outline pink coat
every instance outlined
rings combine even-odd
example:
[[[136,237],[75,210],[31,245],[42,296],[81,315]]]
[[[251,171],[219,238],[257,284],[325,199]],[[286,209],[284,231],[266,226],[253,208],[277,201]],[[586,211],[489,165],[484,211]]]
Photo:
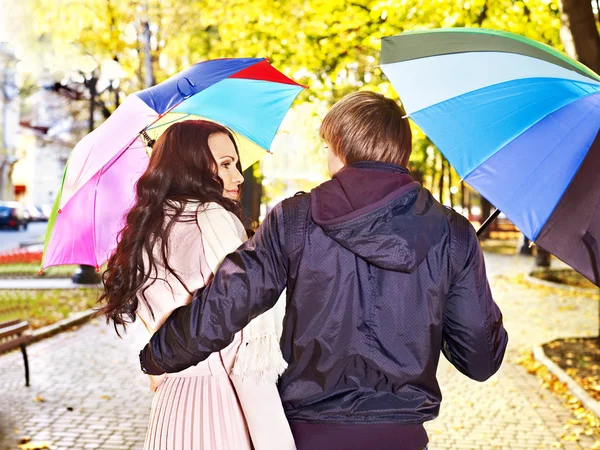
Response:
[[[231,345],[221,352],[212,354],[207,360],[176,374],[169,374],[164,382],[159,387],[155,399],[146,444],[146,449],[227,449],[229,444],[233,450],[249,448],[248,433],[256,450],[295,450],[294,441],[280,399],[275,382],[250,376],[234,375],[236,362],[247,342],[241,347],[244,336],[252,333],[249,326],[237,334]],[[191,292],[205,286],[226,254],[236,249],[245,237],[244,229],[237,217],[215,204],[209,204],[207,208],[198,214],[197,220],[180,221],[173,226],[169,239],[169,264],[178,274]],[[160,265],[154,281],[145,292],[147,303],[140,296],[138,316],[151,335],[156,331],[173,310],[191,301],[191,296],[177,278]],[[191,379],[200,379],[202,383],[211,385],[204,396],[182,400],[182,396],[194,390],[184,386]],[[210,417],[200,413],[194,421],[180,410],[182,404],[185,411],[193,411],[198,402],[211,405]],[[192,218],[199,204],[190,202],[185,208]],[[164,430],[165,414],[169,423],[173,422],[170,434]],[[185,436],[200,431],[198,438]],[[229,382],[221,382],[222,376],[226,376]],[[276,368],[279,374],[286,366]],[[180,380],[176,389],[174,380]],[[168,435],[175,440],[169,442]]]

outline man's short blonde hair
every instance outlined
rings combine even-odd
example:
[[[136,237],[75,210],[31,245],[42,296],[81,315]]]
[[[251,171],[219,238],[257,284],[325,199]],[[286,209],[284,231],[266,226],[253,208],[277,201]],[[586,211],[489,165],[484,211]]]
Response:
[[[330,146],[332,151],[347,165],[359,161],[377,161],[393,163],[398,165],[407,166],[412,149],[412,135],[405,111],[397,102],[380,94],[369,91],[360,91],[348,95],[333,106],[324,119],[320,129],[320,134],[323,140]]]

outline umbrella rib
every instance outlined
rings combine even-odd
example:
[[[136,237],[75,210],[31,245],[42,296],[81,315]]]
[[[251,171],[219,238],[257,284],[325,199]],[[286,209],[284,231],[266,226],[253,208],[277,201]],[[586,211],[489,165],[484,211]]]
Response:
[[[182,116],[182,117],[169,121],[165,123],[157,124],[156,122],[150,126],[145,129],[145,131],[149,131],[158,128],[163,127],[182,120],[192,115],[190,114],[192,113],[187,113]]]
[[[599,94],[600,92],[598,91],[581,97],[567,104],[548,112],[533,123],[528,127],[520,132],[520,133],[505,144],[498,148],[492,153],[489,155],[482,161],[470,170],[462,179],[464,180],[486,161],[495,155],[499,151],[511,142],[512,142],[519,137],[535,126],[549,116],[555,112],[569,105],[582,99],[590,96]],[[506,117],[510,117],[520,111],[524,108],[514,111]],[[497,121],[490,125],[493,125],[499,121]],[[489,130],[489,126],[485,128]]]
[[[98,271],[99,268],[96,247],[96,212],[97,194],[97,190],[102,173],[102,170],[98,175],[96,183],[94,189],[93,215],[92,222],[92,238],[94,257],[95,267]]]
[[[438,106],[444,103],[459,97],[476,93],[478,91],[487,89],[491,87],[500,85],[505,83],[509,83],[514,81],[525,80],[531,80],[535,78],[524,78],[522,79],[517,79],[505,81],[502,81],[484,86],[476,89],[459,94],[449,98],[438,101],[430,105],[422,107],[420,109],[413,111],[405,113],[407,114],[402,118],[410,118],[412,119],[415,114],[422,112],[430,108]],[[600,82],[579,82],[577,83],[588,84],[594,86],[599,89],[599,90],[587,95],[592,95],[600,92],[600,86]],[[553,78],[543,77],[538,79],[549,80],[547,79],[562,81],[574,81],[569,79],[563,78]],[[577,85],[578,88],[586,92],[581,86]],[[402,104],[402,100],[400,97],[400,101]]]
[[[542,165],[556,151],[560,144],[569,138],[575,131],[578,125],[584,122],[586,117],[593,113],[593,111],[588,112],[582,119],[578,121],[577,125],[570,130],[554,147],[544,158],[535,165],[534,171]],[[511,198],[514,198],[518,193],[527,183],[527,179],[525,179],[514,191]],[[576,174],[576,171],[559,198],[560,199],[565,193]],[[541,231],[541,229],[534,238],[534,236],[528,237],[533,243],[535,243]],[[549,217],[551,216],[558,205],[558,201],[550,213]],[[540,122],[548,117],[551,113],[538,121]]]

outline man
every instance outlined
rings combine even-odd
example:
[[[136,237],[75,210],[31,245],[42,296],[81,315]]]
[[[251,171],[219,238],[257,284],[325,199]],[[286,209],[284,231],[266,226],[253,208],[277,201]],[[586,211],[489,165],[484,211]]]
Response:
[[[419,450],[427,447],[427,436],[422,424],[438,416],[441,397],[436,375],[440,351],[461,373],[483,382],[499,369],[508,340],[501,314],[493,300],[486,277],[483,256],[474,230],[466,219],[438,203],[428,191],[413,181],[406,167],[411,153],[411,132],[403,109],[394,101],[374,92],[358,92],[345,97],[330,110],[323,123],[320,132],[329,149],[329,169],[333,178],[310,192],[284,201],[272,211],[254,237],[225,259],[210,285],[195,294],[193,303],[175,311],[140,354],[141,365],[150,374],[181,370],[200,361],[228,345],[236,331],[273,306],[287,286],[287,307],[281,343],[283,354],[290,365],[278,383],[282,401],[299,449],[388,449]]]

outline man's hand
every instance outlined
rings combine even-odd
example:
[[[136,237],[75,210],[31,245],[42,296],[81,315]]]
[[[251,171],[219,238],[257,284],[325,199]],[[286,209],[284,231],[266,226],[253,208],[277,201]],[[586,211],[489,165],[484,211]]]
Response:
[[[156,376],[152,375],[148,375],[150,383],[150,389],[152,392],[156,392],[158,388],[163,382],[165,379],[167,374],[163,374]]]

